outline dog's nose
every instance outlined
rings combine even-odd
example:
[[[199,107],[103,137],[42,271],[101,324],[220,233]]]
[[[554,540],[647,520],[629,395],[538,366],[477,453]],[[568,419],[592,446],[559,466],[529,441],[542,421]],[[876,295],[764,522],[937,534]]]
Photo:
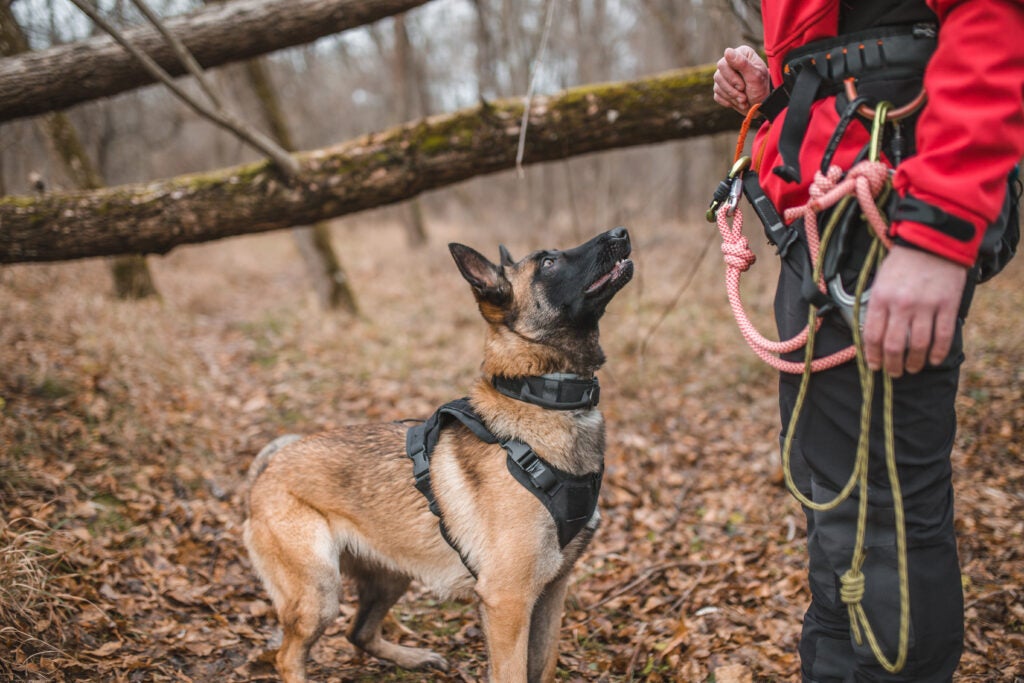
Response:
[[[614,239],[628,239],[629,235],[627,230],[625,227],[619,226],[609,231],[610,237]]]

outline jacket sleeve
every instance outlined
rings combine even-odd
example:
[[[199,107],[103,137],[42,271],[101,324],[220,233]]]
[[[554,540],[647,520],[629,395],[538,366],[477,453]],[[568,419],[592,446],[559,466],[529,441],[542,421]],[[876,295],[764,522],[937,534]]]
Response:
[[[916,135],[917,153],[898,167],[893,182],[901,197],[909,196],[950,215],[948,222],[930,221],[931,225],[911,220],[894,220],[890,234],[918,247],[969,267],[974,264],[985,228],[997,218],[1004,200],[1009,172],[1024,153],[1024,3],[1019,0],[927,0],[940,22],[937,48],[927,68],[923,83],[929,99],[919,118]]]

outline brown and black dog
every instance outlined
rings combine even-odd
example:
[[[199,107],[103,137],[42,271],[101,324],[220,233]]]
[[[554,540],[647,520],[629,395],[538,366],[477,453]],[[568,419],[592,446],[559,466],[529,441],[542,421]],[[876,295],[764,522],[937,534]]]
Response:
[[[249,469],[248,513],[243,535],[249,554],[272,599],[284,636],[275,662],[286,683],[306,681],[306,659],[313,644],[338,614],[342,574],[353,579],[360,604],[348,634],[350,641],[368,653],[407,668],[448,668],[445,659],[433,651],[390,643],[382,638],[381,621],[414,578],[441,596],[478,596],[487,645],[490,679],[498,683],[554,681],[559,631],[570,571],[597,529],[599,513],[589,510],[568,542],[543,503],[512,476],[503,444],[484,442],[458,422],[442,429],[430,461],[430,486],[451,545],[444,538],[424,496],[413,486],[413,468],[405,449],[407,426],[395,423],[354,426],[306,437],[281,437],[262,450]],[[499,265],[466,246],[448,245],[464,278],[469,282],[487,326],[482,375],[470,392],[468,403],[498,441],[520,440],[553,469],[576,476],[597,476],[603,469],[605,434],[603,417],[595,407],[548,409],[498,391],[493,378],[572,376],[589,380],[606,359],[599,345],[598,323],[609,301],[632,277],[629,234],[619,227],[568,251],[539,251],[515,263],[503,246]]]

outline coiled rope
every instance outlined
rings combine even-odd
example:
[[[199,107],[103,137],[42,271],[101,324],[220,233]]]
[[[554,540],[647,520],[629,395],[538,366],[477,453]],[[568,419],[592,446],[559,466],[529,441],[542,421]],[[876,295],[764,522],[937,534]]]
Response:
[[[866,555],[865,540],[867,523],[869,440],[875,374],[865,364],[860,326],[852,325],[853,345],[817,360],[813,356],[815,334],[822,323],[814,304],[809,306],[807,327],[789,341],[770,341],[757,331],[742,306],[739,278],[756,260],[742,231],[743,214],[735,205],[725,204],[716,211],[716,221],[722,240],[727,295],[741,334],[755,353],[777,371],[802,375],[782,451],[784,479],[789,492],[803,505],[815,511],[830,511],[849,498],[855,488],[860,487],[856,536],[850,568],[840,576],[840,598],[846,604],[855,641],[860,645],[866,639],[878,663],[889,672],[899,672],[906,663],[909,634],[909,589],[904,506],[896,467],[892,410],[892,379],[882,372],[884,445],[886,466],[892,495],[895,519],[900,608],[897,656],[893,662],[885,656],[862,606],[866,582],[861,571]],[[860,430],[854,465],[849,479],[832,501],[814,502],[797,489],[791,470],[792,445],[812,373],[840,366],[856,358],[862,394]],[[806,204],[783,212],[787,225],[802,217],[816,286],[822,293],[828,292],[822,275],[823,255],[834,228],[850,201],[856,200],[874,236],[855,288],[853,320],[860,320],[860,310],[870,273],[880,264],[891,244],[887,236],[887,222],[878,207],[890,187],[888,166],[879,161],[879,146],[889,104],[883,101],[876,106],[868,159],[854,166],[844,177],[841,167],[832,165],[825,174],[816,171]],[[819,236],[818,213],[838,205],[823,233]],[[743,149],[743,140],[756,109],[749,113],[737,144],[737,161]],[[782,360],[778,355],[791,352],[804,348],[804,362]]]

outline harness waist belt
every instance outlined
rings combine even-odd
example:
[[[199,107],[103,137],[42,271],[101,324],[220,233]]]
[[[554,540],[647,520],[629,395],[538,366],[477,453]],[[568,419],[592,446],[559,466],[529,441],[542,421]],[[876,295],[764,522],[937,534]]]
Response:
[[[915,24],[907,26],[878,27],[812,42],[787,54],[783,70],[783,84],[769,95],[760,109],[771,119],[787,109],[779,142],[779,151],[784,163],[772,171],[788,182],[799,183],[801,178],[799,154],[809,123],[811,105],[820,98],[838,92],[844,80],[850,77],[880,82],[921,76],[936,46],[937,29],[934,24]],[[886,98],[895,101],[896,96]]]
[[[872,28],[811,42],[786,54],[783,70],[783,87],[792,93],[801,70],[814,69],[823,82],[839,85],[848,77],[862,77],[883,69],[887,71],[902,68],[920,72],[925,68],[937,44],[937,30],[934,24],[915,24],[909,25]]]

